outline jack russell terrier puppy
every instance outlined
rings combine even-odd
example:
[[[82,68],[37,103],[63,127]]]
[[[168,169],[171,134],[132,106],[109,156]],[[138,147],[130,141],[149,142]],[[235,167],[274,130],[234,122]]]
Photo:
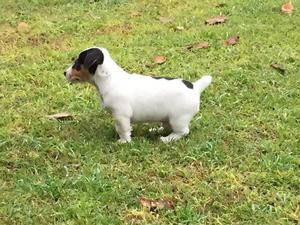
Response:
[[[120,138],[119,141],[123,143],[131,141],[131,122],[162,122],[164,128],[171,128],[172,133],[165,137],[161,137],[162,142],[168,142],[179,139],[189,133],[189,124],[194,115],[199,111],[200,103],[200,95],[202,91],[208,87],[212,80],[212,76],[205,76],[193,83],[182,79],[177,79],[147,76],[136,74],[129,74],[116,64],[107,50],[103,48],[94,47],[85,50],[80,53],[74,64],[67,69],[64,73],[67,80],[72,83],[79,82],[88,82],[96,86],[102,99],[104,108],[111,112],[116,122],[116,130]]]

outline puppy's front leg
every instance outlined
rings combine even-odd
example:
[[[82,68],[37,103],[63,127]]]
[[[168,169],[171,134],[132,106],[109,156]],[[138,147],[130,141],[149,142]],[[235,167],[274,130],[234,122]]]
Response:
[[[116,130],[120,138],[118,141],[121,143],[131,142],[131,131],[132,129],[130,123],[130,119],[129,117],[117,115],[118,116],[115,116],[116,123],[115,128],[116,126]]]

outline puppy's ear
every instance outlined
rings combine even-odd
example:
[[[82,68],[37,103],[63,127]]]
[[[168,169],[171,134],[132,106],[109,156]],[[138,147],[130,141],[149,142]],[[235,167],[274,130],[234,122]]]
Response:
[[[101,50],[96,48],[94,48],[87,51],[86,56],[83,63],[84,68],[88,69],[88,70],[91,74],[95,74],[96,70],[98,66],[98,65],[102,64],[104,60],[104,56]]]

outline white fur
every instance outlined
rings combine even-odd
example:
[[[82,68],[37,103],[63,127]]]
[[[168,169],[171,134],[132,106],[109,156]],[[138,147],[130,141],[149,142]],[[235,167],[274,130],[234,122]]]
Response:
[[[189,133],[189,122],[199,110],[200,104],[200,95],[203,90],[208,87],[212,80],[212,76],[205,76],[193,83],[194,87],[193,89],[188,88],[180,79],[169,80],[163,79],[155,79],[149,76],[145,76],[137,74],[130,74],[126,72],[119,66],[115,63],[106,49],[100,48],[104,55],[104,60],[103,64],[98,66],[96,72],[93,76],[92,81],[99,91],[103,102],[103,106],[111,112],[116,122],[116,130],[120,137],[119,142],[131,142],[131,122],[161,122],[172,129],[172,133],[165,137],[161,137],[162,141],[167,142],[181,138]],[[71,70],[71,66],[66,72],[67,80]]]

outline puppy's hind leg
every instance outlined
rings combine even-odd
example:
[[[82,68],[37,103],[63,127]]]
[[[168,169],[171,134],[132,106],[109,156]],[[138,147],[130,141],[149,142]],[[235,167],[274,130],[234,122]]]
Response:
[[[121,143],[131,142],[131,133],[132,129],[130,123],[130,118],[129,118],[125,116],[115,116],[116,123],[115,128],[116,126],[116,130],[120,138],[118,141]]]
[[[170,124],[172,131],[172,133],[165,137],[161,137],[161,140],[166,143],[168,142],[177,140],[189,134],[189,123],[191,119],[191,117],[189,116],[183,116],[185,117],[174,118],[170,119]]]

